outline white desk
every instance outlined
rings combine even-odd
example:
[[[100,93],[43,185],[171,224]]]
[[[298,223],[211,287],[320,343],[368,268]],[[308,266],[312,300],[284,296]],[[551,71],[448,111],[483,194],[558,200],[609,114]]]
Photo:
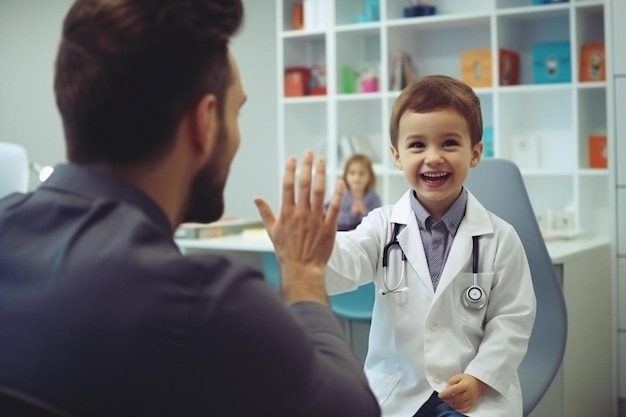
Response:
[[[274,251],[271,241],[267,235],[252,236],[234,235],[229,235],[207,239],[177,239],[176,242],[183,250],[238,252],[272,252]],[[567,240],[555,240],[546,242],[547,249],[554,265],[565,263],[568,259],[579,256],[590,250],[606,247],[610,244],[609,238],[599,237],[584,237],[582,238]]]
[[[550,388],[530,417],[563,417],[614,416],[616,407],[613,392],[613,378],[612,374],[614,345],[613,316],[613,297],[611,273],[611,254],[609,238],[591,237],[582,237],[577,239],[545,242],[563,289],[568,311],[568,339],[562,367]],[[255,236],[234,235],[202,240],[176,240],[183,252],[222,252],[233,256],[238,260],[247,261],[263,269],[261,254],[273,252],[273,247],[267,235]],[[368,331],[366,327],[362,336],[355,334],[355,339],[366,345]],[[361,360],[367,347],[353,346]]]
[[[176,242],[182,250],[198,250],[246,252],[273,252],[274,250],[271,241],[267,235],[254,236],[232,235],[225,236],[207,239],[176,239]]]

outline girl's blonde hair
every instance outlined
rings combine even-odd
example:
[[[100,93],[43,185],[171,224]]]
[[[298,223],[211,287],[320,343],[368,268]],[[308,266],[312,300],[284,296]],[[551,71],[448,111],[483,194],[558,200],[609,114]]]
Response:
[[[359,163],[363,165],[367,170],[369,175],[369,179],[368,183],[366,187],[366,191],[370,191],[374,189],[376,185],[376,179],[375,174],[373,168],[372,160],[368,156],[361,154],[354,154],[347,159],[344,166],[343,180],[349,190],[349,186],[347,181],[347,177],[350,166],[354,163]]]

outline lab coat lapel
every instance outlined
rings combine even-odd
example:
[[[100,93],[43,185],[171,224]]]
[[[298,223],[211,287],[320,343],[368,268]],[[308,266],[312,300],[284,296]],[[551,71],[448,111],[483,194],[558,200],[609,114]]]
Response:
[[[399,233],[398,240],[405,253],[408,262],[413,271],[415,271],[420,281],[428,290],[432,292],[434,291],[423,244],[418,226],[417,221],[414,215],[411,215],[406,228]],[[408,278],[409,280],[412,274],[408,274]]]
[[[434,302],[436,301],[456,277],[461,273],[471,260],[473,248],[472,237],[493,233],[493,227],[487,211],[468,190],[468,200],[465,215],[458,229],[444,267],[438,287],[435,293]]]
[[[423,244],[415,215],[412,210],[410,202],[410,198],[412,198],[412,190],[408,190],[394,206],[391,217],[391,222],[405,225],[398,235],[397,239],[407,258],[407,261],[410,267],[417,275],[421,284],[425,286],[429,291],[433,292],[433,289]],[[413,280],[413,274],[407,273],[407,281]],[[406,283],[410,287],[412,282]]]

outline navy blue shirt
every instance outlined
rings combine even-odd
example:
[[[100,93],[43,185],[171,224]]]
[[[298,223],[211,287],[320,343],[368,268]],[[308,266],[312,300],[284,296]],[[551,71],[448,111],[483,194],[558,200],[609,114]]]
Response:
[[[328,309],[315,303],[296,303],[288,309],[264,282],[260,272],[220,256],[183,256],[174,242],[167,218],[155,203],[133,187],[110,176],[80,166],[62,165],[34,193],[14,194],[0,201],[0,384],[78,416],[292,416],[379,415],[379,410],[360,366],[342,338],[340,327]]]

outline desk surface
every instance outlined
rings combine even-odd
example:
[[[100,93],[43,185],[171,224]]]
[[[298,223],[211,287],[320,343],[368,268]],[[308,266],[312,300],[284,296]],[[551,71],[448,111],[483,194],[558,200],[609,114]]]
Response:
[[[177,239],[176,242],[182,249],[203,250],[237,251],[250,252],[273,252],[273,247],[268,235],[249,236],[241,235],[231,235],[207,239]],[[610,244],[609,237],[591,237],[583,236],[574,239],[562,240],[551,240],[546,242],[547,249],[554,264],[562,263],[569,257],[574,256],[591,249]]]

